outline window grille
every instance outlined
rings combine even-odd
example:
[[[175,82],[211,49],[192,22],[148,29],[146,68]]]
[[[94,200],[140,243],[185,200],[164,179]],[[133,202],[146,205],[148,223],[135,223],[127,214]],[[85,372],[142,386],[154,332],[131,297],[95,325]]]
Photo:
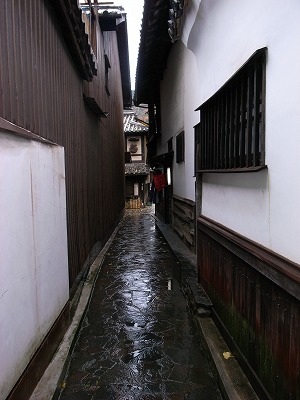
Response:
[[[259,170],[265,167],[265,77],[266,47],[257,51],[231,79],[215,94],[196,110],[200,110],[200,123],[195,126],[195,167],[197,172],[237,172]]]

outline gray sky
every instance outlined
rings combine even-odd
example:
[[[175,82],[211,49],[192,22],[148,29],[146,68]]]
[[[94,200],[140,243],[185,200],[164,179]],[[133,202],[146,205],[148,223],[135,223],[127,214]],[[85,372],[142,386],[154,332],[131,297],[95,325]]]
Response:
[[[127,14],[128,37],[129,47],[130,70],[131,72],[131,86],[133,90],[135,87],[135,81],[136,65],[137,61],[139,44],[140,40],[140,34],[142,19],[143,8],[144,4],[144,0],[118,0],[118,3],[123,6]]]

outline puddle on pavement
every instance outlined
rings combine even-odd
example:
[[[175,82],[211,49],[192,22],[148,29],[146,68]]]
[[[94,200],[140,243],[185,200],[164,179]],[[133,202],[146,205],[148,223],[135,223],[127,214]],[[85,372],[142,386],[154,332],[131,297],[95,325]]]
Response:
[[[100,270],[81,330],[74,348],[60,400],[74,400],[86,398],[100,398],[104,400],[119,399],[160,399],[165,398],[181,399],[185,398],[222,400],[220,396],[206,396],[209,390],[217,391],[212,380],[212,374],[208,366],[191,319],[181,287],[182,278],[180,264],[160,234],[156,234],[152,219],[145,226],[128,224],[123,226],[123,233],[119,233],[106,256],[103,266]]]

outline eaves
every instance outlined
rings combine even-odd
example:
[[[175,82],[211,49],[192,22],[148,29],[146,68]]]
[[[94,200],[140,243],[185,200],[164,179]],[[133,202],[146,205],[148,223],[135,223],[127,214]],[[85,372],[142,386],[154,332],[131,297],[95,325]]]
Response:
[[[53,0],[51,4],[55,11],[57,19],[61,28],[62,37],[63,36],[72,57],[83,79],[90,81],[92,80],[93,76],[97,74],[96,64],[95,63],[93,54],[88,40],[88,36],[85,32],[85,27],[82,19],[81,10],[78,6],[76,0]]]

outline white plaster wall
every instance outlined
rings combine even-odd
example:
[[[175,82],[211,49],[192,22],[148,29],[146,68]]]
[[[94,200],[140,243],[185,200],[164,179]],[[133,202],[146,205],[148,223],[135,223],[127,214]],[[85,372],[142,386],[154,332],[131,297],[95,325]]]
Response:
[[[269,170],[251,174],[203,174],[203,191],[202,210],[203,214],[296,262],[300,262],[299,238],[300,234],[300,187],[299,183],[300,167],[300,137],[299,133],[300,125],[300,4],[299,0],[245,0],[241,1],[231,0],[190,0],[186,13],[183,39],[194,54],[197,62],[199,79],[198,106],[211,96],[238,70],[258,48],[268,47],[266,74],[266,162]]]
[[[157,154],[168,152],[167,143],[172,136],[173,138],[174,159],[173,166],[173,193],[178,196],[195,201],[194,155],[194,131],[193,127],[198,121],[199,117],[194,111],[198,104],[198,71],[196,61],[192,52],[184,46],[183,42],[179,41],[174,44],[171,50],[166,70],[161,85],[161,103],[162,125],[162,135]],[[176,162],[176,137],[181,131],[185,131],[185,161],[178,164]]]
[[[68,272],[64,159],[64,148],[57,146],[51,146],[17,137],[0,131],[0,248],[0,397],[5,399],[68,300]]]

